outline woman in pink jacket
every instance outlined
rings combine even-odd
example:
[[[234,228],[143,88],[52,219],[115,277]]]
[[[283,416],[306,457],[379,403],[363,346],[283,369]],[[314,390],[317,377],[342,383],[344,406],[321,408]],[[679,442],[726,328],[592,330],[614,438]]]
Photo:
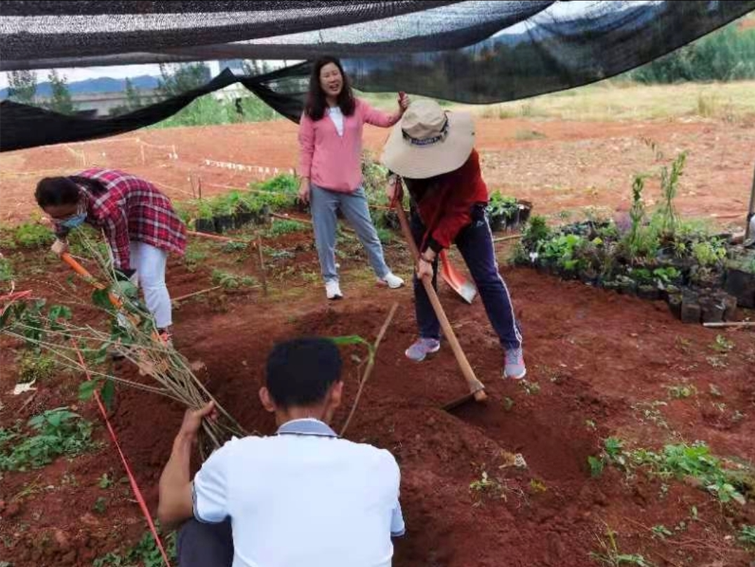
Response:
[[[343,295],[340,289],[335,254],[337,220],[336,214],[339,209],[354,229],[367,252],[372,267],[380,283],[394,289],[403,286],[403,280],[392,273],[385,262],[382,247],[371,219],[362,181],[361,167],[363,127],[365,123],[385,128],[391,127],[399,121],[409,103],[406,95],[399,95],[399,110],[391,116],[371,107],[362,100],[355,98],[340,62],[336,58],[326,57],[316,61],[310,81],[308,98],[299,131],[300,155],[298,173],[302,179],[298,197],[304,202],[309,202],[313,219],[315,239],[328,299],[341,299]]]

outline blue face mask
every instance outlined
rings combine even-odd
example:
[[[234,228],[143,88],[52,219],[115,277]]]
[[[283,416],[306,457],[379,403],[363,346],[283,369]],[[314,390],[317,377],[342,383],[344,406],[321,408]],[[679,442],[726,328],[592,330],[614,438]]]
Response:
[[[75,228],[81,225],[85,221],[87,216],[86,212],[82,213],[79,213],[59,223],[64,227],[71,229]]]

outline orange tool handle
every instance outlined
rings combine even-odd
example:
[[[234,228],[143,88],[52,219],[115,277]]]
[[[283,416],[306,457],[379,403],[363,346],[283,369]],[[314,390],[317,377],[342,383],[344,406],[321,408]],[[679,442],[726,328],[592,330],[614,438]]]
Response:
[[[67,252],[61,255],[61,259],[79,275],[94,287],[101,290],[106,289],[105,285],[97,280],[77,261]],[[109,293],[109,298],[114,307],[119,309],[122,307],[122,303],[120,299],[112,293]]]

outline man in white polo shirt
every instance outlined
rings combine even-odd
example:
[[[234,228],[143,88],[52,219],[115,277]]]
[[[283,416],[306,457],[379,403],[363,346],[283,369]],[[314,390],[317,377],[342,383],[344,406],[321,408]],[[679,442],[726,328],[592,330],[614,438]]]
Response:
[[[258,393],[264,407],[275,414],[279,428],[275,436],[234,439],[211,455],[191,483],[190,476],[190,456],[203,417],[212,417],[212,405],[187,413],[160,481],[160,498],[158,514],[164,525],[186,522],[179,533],[179,566],[189,567],[390,567],[393,553],[391,538],[404,534],[404,523],[399,502],[400,469],[390,452],[339,438],[328,425],[342,398],[341,357],[332,340],[305,337],[275,346],[267,361],[266,384]]]

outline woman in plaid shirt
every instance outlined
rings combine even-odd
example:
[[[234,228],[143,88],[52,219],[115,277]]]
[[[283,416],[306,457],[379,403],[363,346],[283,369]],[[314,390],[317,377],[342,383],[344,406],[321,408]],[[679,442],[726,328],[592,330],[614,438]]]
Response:
[[[165,339],[169,341],[172,322],[171,300],[165,282],[165,275],[168,251],[183,255],[186,245],[186,228],[175,212],[169,199],[147,181],[120,171],[96,168],[84,171],[75,176],[44,178],[38,183],[35,196],[39,205],[54,221],[57,239],[51,250],[60,255],[67,251],[66,237],[69,231],[85,222],[103,231],[109,245],[117,274],[130,279],[136,279],[144,291],[145,303],[155,319],[156,326]]]

